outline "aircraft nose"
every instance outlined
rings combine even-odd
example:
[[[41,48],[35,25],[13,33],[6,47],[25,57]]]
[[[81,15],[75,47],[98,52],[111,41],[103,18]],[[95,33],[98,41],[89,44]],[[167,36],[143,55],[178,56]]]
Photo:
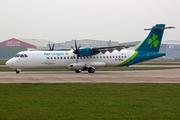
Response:
[[[9,59],[6,63],[6,66],[9,66],[10,64]]]
[[[11,67],[12,67],[13,64],[11,59],[6,62],[6,66]]]

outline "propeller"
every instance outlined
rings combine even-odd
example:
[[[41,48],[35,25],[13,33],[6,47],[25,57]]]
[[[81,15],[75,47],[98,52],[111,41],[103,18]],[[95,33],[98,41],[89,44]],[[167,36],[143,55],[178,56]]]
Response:
[[[50,41],[48,44],[49,46],[49,50],[52,51],[54,50],[54,42],[51,49]]]
[[[79,50],[81,46],[80,44],[77,48],[77,43],[75,39],[75,47],[74,49],[71,45],[71,47],[74,51],[72,52],[77,55],[76,60],[76,65],[78,62],[78,60],[81,55],[79,54]]]

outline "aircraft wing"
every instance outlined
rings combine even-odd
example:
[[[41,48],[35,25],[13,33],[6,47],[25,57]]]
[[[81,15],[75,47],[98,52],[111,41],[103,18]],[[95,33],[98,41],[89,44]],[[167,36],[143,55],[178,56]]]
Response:
[[[106,51],[113,52],[115,50],[121,51],[122,49],[127,48],[134,46],[135,45],[120,45],[118,46],[114,46],[100,47],[95,47],[90,49],[92,50],[96,50],[97,52],[97,50],[103,53],[103,55]]]
[[[75,47],[72,47],[71,45],[72,50],[73,48],[73,53],[77,55],[77,57],[81,57],[80,56],[82,57],[95,55],[101,52],[101,53],[105,54],[103,53],[106,53],[106,51],[109,51],[110,53],[114,51],[115,50],[121,51],[123,48],[128,48],[133,46],[135,45],[125,45],[113,46],[101,47],[97,47],[89,48],[91,47],[84,48],[80,48],[81,46],[80,44],[78,47],[75,39]]]

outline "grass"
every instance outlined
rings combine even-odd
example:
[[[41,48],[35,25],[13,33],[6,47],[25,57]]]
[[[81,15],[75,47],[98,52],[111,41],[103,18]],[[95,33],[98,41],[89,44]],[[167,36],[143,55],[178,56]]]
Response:
[[[180,119],[180,84],[128,84],[106,83],[100,83],[96,84],[88,83],[66,83],[62,84],[0,84],[0,119],[60,119],[67,120],[71,119],[76,120],[82,119],[89,120],[99,119],[97,120],[106,119],[122,119],[131,120],[129,119],[138,120],[155,119],[172,120],[176,120]]]
[[[99,68],[95,70],[98,71],[121,71],[136,70],[149,70],[164,69],[169,69],[180,68],[178,67],[106,67],[104,68]],[[73,70],[65,69],[32,69],[28,70],[21,70],[24,71],[71,71]],[[4,66],[0,66],[0,70],[1,72],[6,71],[16,71],[14,69]]]
[[[0,65],[5,65],[5,64],[7,60],[0,60]]]

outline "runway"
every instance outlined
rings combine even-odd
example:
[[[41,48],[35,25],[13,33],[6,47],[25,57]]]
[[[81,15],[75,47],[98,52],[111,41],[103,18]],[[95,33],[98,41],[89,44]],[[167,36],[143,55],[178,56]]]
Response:
[[[0,72],[0,83],[180,83],[180,69],[178,68],[177,69],[173,69],[153,70],[145,70],[125,71],[97,71],[93,74],[91,74],[86,71],[81,72],[83,73],[76,73],[73,71],[58,71],[38,72],[22,72],[19,74],[14,73],[16,72]]]

